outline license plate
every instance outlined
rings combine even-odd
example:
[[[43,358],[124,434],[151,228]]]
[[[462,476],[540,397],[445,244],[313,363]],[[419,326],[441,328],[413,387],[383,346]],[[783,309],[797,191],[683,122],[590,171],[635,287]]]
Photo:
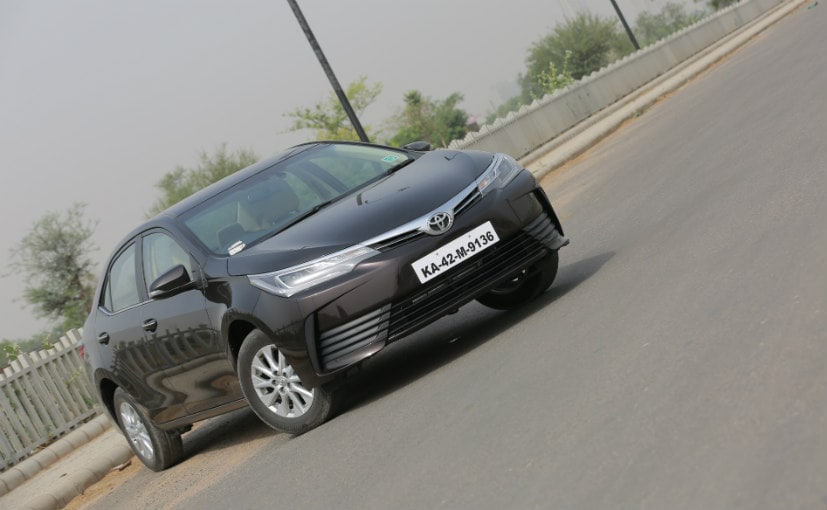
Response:
[[[486,222],[425,256],[411,263],[420,283],[424,283],[446,272],[455,266],[473,257],[497,243],[499,238],[490,222]]]

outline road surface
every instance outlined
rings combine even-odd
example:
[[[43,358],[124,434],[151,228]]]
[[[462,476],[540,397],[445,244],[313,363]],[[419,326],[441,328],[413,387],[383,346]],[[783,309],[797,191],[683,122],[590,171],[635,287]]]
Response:
[[[302,508],[418,509],[449,508],[746,508],[827,509],[827,162],[827,5],[801,8],[698,79],[655,106],[544,183],[573,243],[561,251],[561,269],[554,287],[525,310],[501,314],[473,304],[375,357],[351,384],[348,401],[340,415],[317,430],[296,438],[270,432],[246,410],[214,420],[185,436],[186,461],[162,474],[139,468],[111,492],[91,501],[88,508]]]

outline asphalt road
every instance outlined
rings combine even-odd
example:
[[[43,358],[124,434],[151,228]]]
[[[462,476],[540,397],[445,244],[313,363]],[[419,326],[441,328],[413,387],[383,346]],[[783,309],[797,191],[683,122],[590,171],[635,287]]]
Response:
[[[159,475],[143,469],[89,508],[361,508],[580,508],[827,509],[827,115],[827,5],[796,11],[719,65],[634,120],[582,158],[545,182],[573,244],[561,251],[561,270],[553,288],[525,310],[501,314],[473,304],[375,358],[351,384],[348,401],[340,415],[320,428],[296,438],[270,432],[246,410],[212,421],[185,436],[187,461]]]

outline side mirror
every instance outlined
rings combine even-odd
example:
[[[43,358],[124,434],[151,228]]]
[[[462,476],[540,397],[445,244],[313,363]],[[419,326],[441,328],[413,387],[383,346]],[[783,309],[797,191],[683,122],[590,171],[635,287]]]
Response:
[[[403,146],[402,148],[405,149],[420,152],[430,151],[432,148],[431,144],[425,141],[414,141]]]
[[[168,297],[191,287],[192,281],[189,274],[184,266],[180,264],[173,267],[161,275],[150,285],[149,292],[149,298],[154,299]]]

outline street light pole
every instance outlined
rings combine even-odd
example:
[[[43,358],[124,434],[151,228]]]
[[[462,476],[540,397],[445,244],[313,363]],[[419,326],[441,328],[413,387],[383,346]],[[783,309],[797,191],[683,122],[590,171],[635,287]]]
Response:
[[[308,40],[322,67],[329,80],[331,85],[359,138],[363,142],[368,142],[370,141],[362,126],[347,97],[337,79],[324,54],[305,18],[300,8],[295,0],[287,0]]]
[[[637,50],[641,49],[631,29],[625,19],[618,5],[615,0],[610,0],[621,22],[624,27],[626,32],[632,43]]]

